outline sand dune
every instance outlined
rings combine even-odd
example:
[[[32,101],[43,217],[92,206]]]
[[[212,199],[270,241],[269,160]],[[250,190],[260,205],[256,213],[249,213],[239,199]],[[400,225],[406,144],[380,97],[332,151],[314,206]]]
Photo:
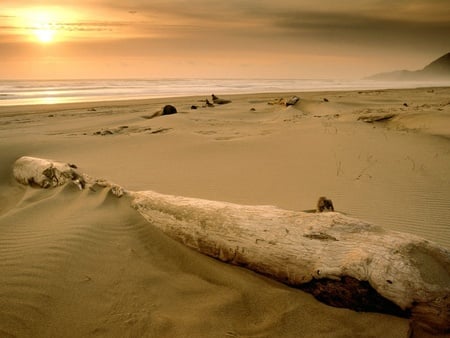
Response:
[[[201,97],[106,103],[97,103],[0,109],[0,276],[0,335],[25,337],[78,336],[227,337],[289,337],[352,336],[395,337],[408,336],[408,320],[379,314],[360,313],[325,306],[301,291],[291,289],[248,271],[221,263],[185,248],[154,229],[123,200],[110,198],[105,190],[79,192],[68,186],[45,191],[22,187],[11,178],[11,165],[19,156],[27,155],[75,162],[83,172],[113,181],[133,190],[152,190],[164,193],[246,204],[269,204],[292,210],[311,209],[320,194],[332,198],[338,210],[392,229],[417,234],[450,248],[450,153],[449,149],[450,121],[449,88],[321,93],[295,93],[302,101],[293,107],[266,104],[277,97],[292,97],[292,93],[230,96],[233,102],[224,106],[191,110],[191,104],[200,104]],[[362,115],[396,113],[392,120],[376,123],[365,123],[358,119]],[[167,103],[175,105],[180,114],[145,119]]]

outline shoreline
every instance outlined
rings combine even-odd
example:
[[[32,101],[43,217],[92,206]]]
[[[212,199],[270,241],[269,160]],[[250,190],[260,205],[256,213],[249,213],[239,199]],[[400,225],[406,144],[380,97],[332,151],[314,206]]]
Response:
[[[261,91],[255,90],[234,90],[230,92],[227,88],[222,88],[222,94],[229,96],[262,94],[273,95],[291,93],[316,93],[365,91],[384,90],[409,90],[420,89],[443,88],[448,88],[450,83],[417,83],[392,85],[390,86],[384,83],[373,86],[347,86],[328,88],[316,88],[310,89],[303,88],[299,89],[275,90],[277,91],[265,90]],[[202,96],[202,94],[198,93],[178,94],[160,94],[147,97],[143,94],[136,96],[131,95],[129,96],[123,95],[122,99],[114,99],[113,96],[107,96],[103,99],[99,99],[86,97],[86,101],[73,97],[73,101],[65,101],[68,98],[54,96],[56,97],[47,96],[40,98],[35,98],[36,101],[48,100],[51,102],[18,104],[2,104],[8,100],[0,101],[0,108],[25,107],[31,107],[51,105],[81,105],[89,103],[99,103],[104,102],[114,104],[121,102],[145,102],[149,100],[170,99]],[[211,90],[218,93],[220,90]],[[60,98],[61,102],[57,102]]]
[[[210,98],[212,93],[204,93],[206,94],[183,95],[152,97],[125,98],[121,99],[95,100],[67,102],[45,103],[16,104],[14,105],[0,105],[0,113],[5,110],[10,110],[13,112],[18,112],[29,107],[31,110],[44,111],[48,110],[50,112],[57,110],[78,109],[90,108],[93,106],[115,106],[144,105],[154,103],[163,103],[168,100],[181,101],[179,100]],[[392,92],[432,90],[440,90],[450,88],[450,86],[426,86],[422,87],[391,88],[375,88],[353,89],[316,90],[304,91],[306,90],[291,90],[268,92],[250,92],[226,94],[216,93],[230,98],[248,96],[276,96],[299,95],[307,96],[331,94],[338,93],[345,94],[357,92]]]

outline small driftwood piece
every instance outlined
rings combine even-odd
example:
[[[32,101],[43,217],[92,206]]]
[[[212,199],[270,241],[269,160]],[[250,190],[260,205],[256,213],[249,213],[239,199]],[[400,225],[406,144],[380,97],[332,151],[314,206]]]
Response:
[[[450,329],[450,252],[445,248],[413,235],[390,231],[378,226],[334,212],[312,213],[289,211],[270,206],[251,206],[158,194],[152,191],[134,192],[126,191],[120,187],[103,180],[93,180],[86,175],[74,174],[74,166],[59,162],[22,156],[14,165],[13,172],[16,179],[23,184],[33,184],[43,187],[53,187],[82,178],[87,188],[93,185],[109,186],[117,196],[128,195],[134,208],[140,212],[150,223],[172,238],[202,253],[226,262],[242,266],[292,286],[303,288],[320,299],[336,306],[343,306],[364,311],[377,311],[398,314],[411,317],[414,323],[434,332],[448,333]],[[50,178],[45,172],[51,169],[57,179]]]
[[[390,120],[396,116],[398,115],[396,114],[391,113],[388,113],[384,114],[374,114],[366,115],[358,117],[358,120],[368,123],[383,122]]]
[[[83,189],[85,185],[85,179],[75,170],[77,166],[66,163],[31,157],[24,156],[20,158],[14,163],[13,174],[16,180],[21,183],[27,185],[36,185],[43,188],[55,187],[69,182],[73,182],[81,189]]]
[[[286,102],[286,106],[292,106],[296,104],[297,104],[297,102],[301,99],[296,96],[294,96],[292,97]]]
[[[95,179],[85,174],[81,174],[76,171],[76,165],[52,160],[24,156],[15,161],[13,168],[13,177],[19,182],[25,185],[35,186],[47,189],[63,185],[69,183],[73,183],[81,190],[87,188],[95,190],[95,186],[110,188],[111,193],[119,197],[125,194],[125,190],[121,187],[106,180],[100,179]]]
[[[218,104],[220,105],[224,104],[228,104],[232,102],[231,100],[225,99],[220,98],[213,94],[211,96],[214,104]]]

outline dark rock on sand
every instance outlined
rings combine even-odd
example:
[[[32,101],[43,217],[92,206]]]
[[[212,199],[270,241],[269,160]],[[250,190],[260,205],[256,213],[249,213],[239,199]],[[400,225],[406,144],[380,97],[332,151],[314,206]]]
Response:
[[[171,105],[167,105],[163,107],[162,115],[168,115],[175,114],[177,113],[177,109],[173,106]]]

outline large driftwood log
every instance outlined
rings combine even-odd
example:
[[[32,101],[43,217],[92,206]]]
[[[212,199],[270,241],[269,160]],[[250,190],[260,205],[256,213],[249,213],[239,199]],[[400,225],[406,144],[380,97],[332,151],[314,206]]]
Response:
[[[431,329],[445,331],[450,330],[450,254],[446,249],[413,235],[391,231],[335,212],[323,213],[307,213],[284,210],[269,206],[246,206],[228,203],[165,195],[149,191],[131,193],[134,198],[133,205],[149,222],[173,238],[203,253],[221,260],[245,267],[272,277],[289,285],[299,287],[305,284],[312,293],[318,292],[310,283],[316,281],[347,281],[350,288],[354,288],[346,297],[358,296],[359,288],[367,288],[363,283],[354,283],[353,280],[367,282],[374,291],[400,308]],[[327,297],[338,298],[344,289],[340,288]],[[353,303],[353,299],[341,299],[341,303]],[[387,312],[394,313],[398,312],[388,306]],[[368,300],[381,301],[369,296]]]
[[[333,305],[350,307],[359,310],[377,310],[411,316],[415,322],[432,331],[450,332],[450,252],[444,248],[413,235],[391,231],[335,212],[323,213],[307,213],[284,210],[269,206],[246,206],[229,203],[165,195],[149,191],[139,192],[126,192],[115,185],[104,183],[104,187],[109,186],[132,197],[132,205],[152,224],[171,237],[198,251],[226,262],[246,267],[292,286],[303,288]],[[14,174],[18,181],[26,184],[30,182],[36,183],[45,168],[43,159],[19,158],[14,168]],[[104,181],[95,180],[83,175],[86,186]],[[51,168],[59,168],[60,162],[47,161]]]

